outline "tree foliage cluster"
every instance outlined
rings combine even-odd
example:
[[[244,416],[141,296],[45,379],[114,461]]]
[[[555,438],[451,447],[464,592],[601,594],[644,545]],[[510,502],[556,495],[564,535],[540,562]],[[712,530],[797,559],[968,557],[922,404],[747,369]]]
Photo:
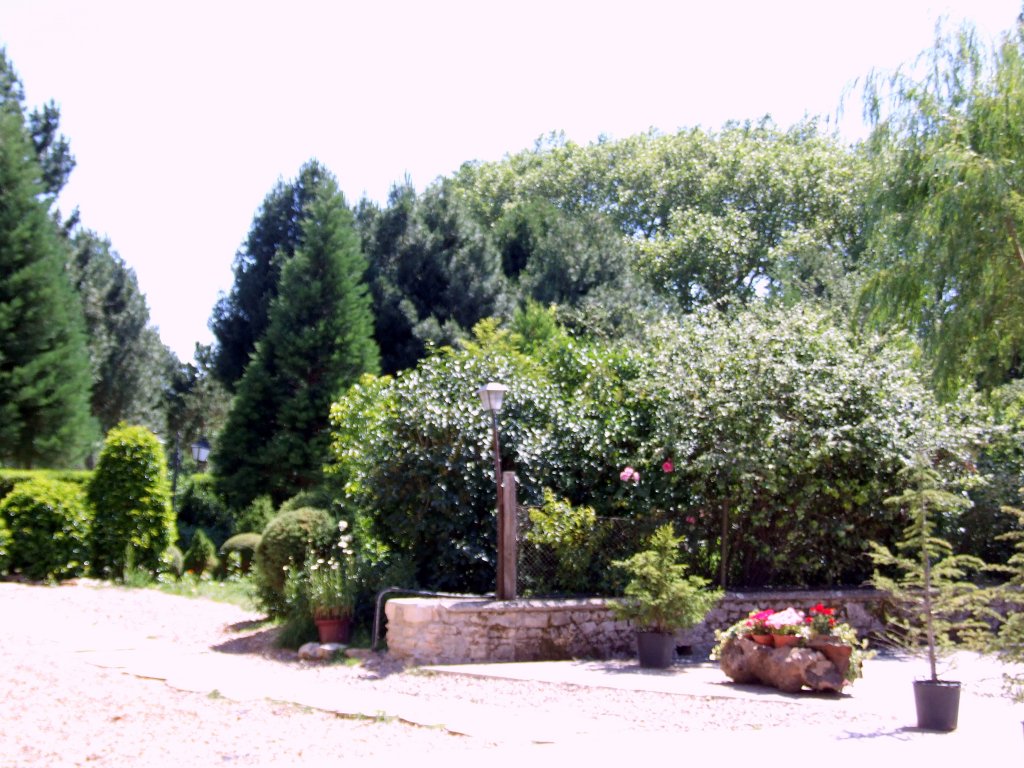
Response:
[[[60,111],[52,101],[33,111],[26,108],[22,85],[4,51],[0,50],[0,186],[4,191],[0,205],[0,393],[0,463],[21,467],[69,467],[94,457],[102,435],[122,420],[143,424],[162,433],[166,431],[163,396],[177,364],[149,322],[149,311],[134,274],[105,240],[79,225],[77,210],[65,221],[53,205],[76,164],[67,139],[59,133]]]
[[[129,565],[155,573],[163,566],[164,556],[177,537],[163,450],[153,433],[144,428],[120,425],[109,432],[94,472],[71,477],[42,472],[23,473],[3,484],[0,500],[0,519],[6,532],[4,562],[0,564],[0,573],[15,572],[38,580],[51,580],[83,575],[123,578]]]
[[[893,542],[904,526],[899,512],[882,503],[900,489],[899,472],[914,446],[926,445],[949,483],[968,473],[979,415],[969,402],[941,406],[899,349],[876,340],[861,341],[820,310],[803,307],[787,310],[758,307],[731,314],[713,313],[665,323],[630,345],[553,335],[525,355],[525,341],[485,324],[464,351],[442,350],[395,378],[365,378],[333,406],[333,471],[361,525],[393,557],[408,562],[418,586],[451,590],[485,590],[494,574],[494,482],[488,419],[481,411],[474,391],[489,379],[512,385],[501,413],[503,461],[518,474],[523,503],[541,506],[546,488],[571,507],[590,506],[599,518],[620,517],[644,522],[647,530],[671,521],[686,541],[686,562],[695,574],[734,586],[797,586],[858,583],[870,574],[866,539]],[[623,480],[625,466],[636,473]]]

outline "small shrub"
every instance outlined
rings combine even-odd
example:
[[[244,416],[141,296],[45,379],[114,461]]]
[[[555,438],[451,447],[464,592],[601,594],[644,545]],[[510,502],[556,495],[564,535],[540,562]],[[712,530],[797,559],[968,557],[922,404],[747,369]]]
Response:
[[[184,554],[183,561],[184,571],[200,576],[217,565],[216,549],[210,539],[202,529],[198,529],[193,536],[190,545]]]
[[[147,428],[122,426],[111,429],[106,439],[88,490],[88,497],[95,513],[95,523],[92,528],[93,572],[102,577],[122,577],[125,569],[125,549],[130,546],[134,553],[135,565],[153,572],[157,571],[164,551],[176,538],[175,515],[170,503],[170,493],[165,456],[157,438]]]
[[[175,579],[180,579],[184,572],[184,556],[181,550],[177,546],[172,544],[165,549],[161,559],[161,564],[159,569],[159,573],[172,575]]]
[[[285,587],[285,566],[302,567],[308,549],[323,553],[330,547],[335,531],[334,521],[325,510],[313,508],[304,508],[280,513],[266,526],[256,551],[256,569],[259,575],[257,582],[259,597],[265,608],[272,616],[281,616],[287,608],[284,599]]]
[[[68,578],[84,572],[88,557],[89,518],[80,486],[48,479],[40,476],[18,483],[0,504],[0,515],[6,523],[10,537],[9,568],[36,580]]]
[[[248,573],[262,538],[259,533],[241,533],[233,536],[223,543],[219,551],[220,556],[226,561],[234,554],[239,557],[239,567],[242,573]]]

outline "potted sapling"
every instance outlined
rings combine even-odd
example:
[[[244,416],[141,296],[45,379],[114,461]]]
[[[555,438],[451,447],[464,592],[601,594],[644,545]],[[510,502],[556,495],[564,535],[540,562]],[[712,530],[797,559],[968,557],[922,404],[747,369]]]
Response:
[[[886,504],[904,509],[909,521],[902,539],[893,551],[872,541],[870,555],[875,567],[872,585],[889,594],[894,611],[887,618],[886,636],[903,650],[926,657],[930,676],[913,682],[918,727],[926,730],[951,731],[957,727],[961,682],[938,677],[939,658],[958,646],[965,646],[978,639],[988,627],[981,618],[987,608],[986,591],[971,581],[969,576],[986,568],[985,563],[974,556],[955,554],[951,545],[938,534],[937,523],[943,516],[949,517],[972,504],[966,497],[944,489],[936,472],[921,458],[903,472],[909,484],[900,495],[886,499]]]
[[[637,642],[639,662],[642,667],[665,668],[671,665],[675,651],[675,632],[697,625],[721,597],[721,591],[708,589],[709,582],[705,579],[687,574],[685,564],[679,562],[679,549],[683,539],[675,536],[671,523],[657,529],[648,541],[648,548],[624,560],[614,561],[613,565],[624,570],[629,577],[622,600],[612,604],[612,609],[617,618],[631,622],[637,629]]]

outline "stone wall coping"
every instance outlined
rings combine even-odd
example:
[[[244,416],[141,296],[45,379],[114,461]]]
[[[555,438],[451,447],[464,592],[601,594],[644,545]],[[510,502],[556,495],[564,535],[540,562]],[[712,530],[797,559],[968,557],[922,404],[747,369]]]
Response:
[[[608,602],[618,598],[552,599],[522,599],[503,601],[487,598],[474,599],[437,597],[404,597],[388,600],[388,604],[395,603],[399,605],[432,605],[441,607],[451,612],[495,612],[514,611],[518,613],[547,612],[558,609],[566,610],[583,609],[604,609],[608,607]]]
[[[388,602],[403,605],[421,605],[428,604],[443,607],[453,611],[494,612],[513,610],[518,612],[547,611],[554,609],[601,609],[622,598],[609,597],[579,598],[522,598],[504,601],[482,596],[461,598],[416,596],[391,598]],[[885,597],[885,592],[869,588],[852,588],[848,589],[818,590],[813,589],[801,590],[773,591],[767,590],[735,592],[726,592],[721,602],[758,602],[773,606],[792,601],[821,600],[856,600],[873,601]]]

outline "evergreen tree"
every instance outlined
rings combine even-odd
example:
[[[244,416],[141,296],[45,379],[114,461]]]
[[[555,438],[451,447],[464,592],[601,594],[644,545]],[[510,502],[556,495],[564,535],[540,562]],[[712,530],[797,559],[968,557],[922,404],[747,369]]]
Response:
[[[66,272],[66,250],[48,210],[41,181],[42,173],[19,106],[6,100],[0,103],[0,230],[0,461],[27,467],[43,464],[74,464],[83,458],[98,436],[89,412],[90,376],[81,311]]]
[[[217,342],[214,352],[214,373],[226,387],[234,390],[254,352],[256,344],[266,331],[271,303],[277,295],[282,267],[301,245],[308,203],[319,193],[322,181],[330,174],[317,161],[311,161],[302,167],[296,180],[286,183],[280,181],[266,197],[252,224],[245,244],[236,255],[234,266],[234,283],[229,295],[220,297],[209,323]]]
[[[81,300],[85,320],[92,371],[92,413],[105,433],[122,421],[147,427],[158,434],[166,431],[163,396],[176,362],[174,356],[161,342],[157,330],[150,325],[149,310],[134,273],[112,249],[108,241],[87,230],[80,230],[72,239],[73,253],[70,270],[74,286]]]
[[[380,347],[383,370],[390,373],[411,367],[424,357],[429,346],[452,345],[466,339],[479,320],[492,316],[509,314],[507,283],[502,272],[501,257],[486,231],[471,218],[468,209],[446,181],[429,188],[419,199],[408,182],[392,191],[387,210],[363,212],[364,240],[370,258],[377,341]]]
[[[318,182],[304,213],[300,247],[282,267],[278,295],[271,307],[267,330],[243,376],[212,459],[221,490],[232,507],[241,508],[263,493],[269,493],[277,503],[317,483],[328,455],[330,404],[362,374],[378,370],[378,350],[372,338],[373,320],[365,279],[366,265],[354,227],[354,220],[333,178],[326,174]]]

